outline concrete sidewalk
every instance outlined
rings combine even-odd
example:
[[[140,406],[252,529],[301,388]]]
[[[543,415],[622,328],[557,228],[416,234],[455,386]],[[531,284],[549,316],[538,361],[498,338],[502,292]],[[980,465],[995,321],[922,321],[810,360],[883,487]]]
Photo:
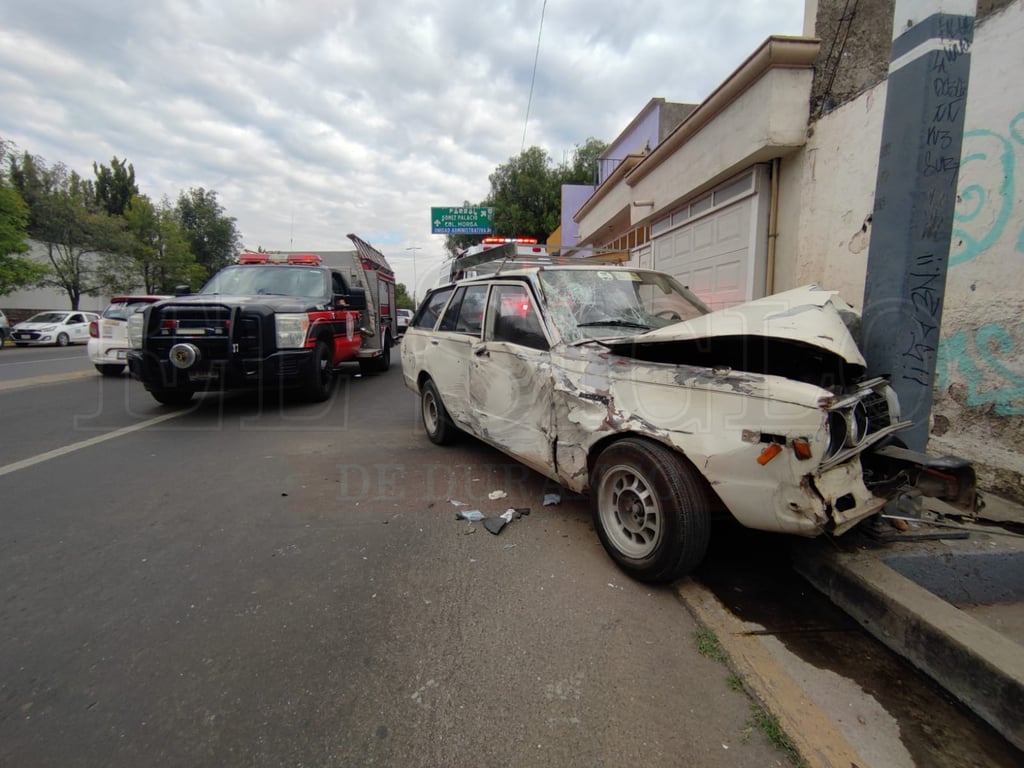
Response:
[[[877,541],[859,532],[843,542],[842,551],[813,540],[793,549],[796,570],[879,640],[928,675],[1020,749],[1024,749],[1024,536],[1011,532],[1013,522],[1024,526],[1024,509],[990,497],[977,519],[1011,522],[1006,528],[972,522],[961,524],[926,511],[921,522],[910,522],[903,533],[893,530],[894,541]],[[930,540],[913,540],[925,532],[968,536]]]
[[[884,521],[881,532],[889,541],[857,531],[837,539],[793,541],[793,565],[800,574],[877,639],[934,680],[1019,749],[1024,749],[1024,535],[1024,509],[988,496],[978,519],[1008,521],[1006,528],[972,522],[964,523],[926,511],[920,522],[898,523],[903,532]],[[914,765],[900,740],[899,730],[868,696],[827,672],[815,670],[785,651],[780,643],[732,615],[710,591],[695,581],[685,580],[677,587],[682,600],[698,619],[717,634],[746,687],[772,711],[809,766],[836,767]],[[961,538],[921,539],[938,533]]]

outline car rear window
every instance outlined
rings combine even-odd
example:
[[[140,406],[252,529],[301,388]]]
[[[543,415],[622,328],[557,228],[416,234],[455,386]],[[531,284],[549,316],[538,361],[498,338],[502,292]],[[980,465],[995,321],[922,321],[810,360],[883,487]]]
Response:
[[[152,302],[139,300],[141,301],[118,302],[113,303],[106,308],[102,314],[102,318],[116,320],[127,320],[129,315],[138,310],[143,308]]]

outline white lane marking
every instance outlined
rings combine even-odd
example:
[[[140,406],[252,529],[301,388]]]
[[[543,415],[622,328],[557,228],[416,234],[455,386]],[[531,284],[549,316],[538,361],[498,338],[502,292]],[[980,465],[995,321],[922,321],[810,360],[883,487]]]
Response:
[[[178,412],[167,413],[139,423],[43,453],[30,458],[0,467],[0,477],[82,449],[138,431],[174,418],[188,412],[186,409]]]

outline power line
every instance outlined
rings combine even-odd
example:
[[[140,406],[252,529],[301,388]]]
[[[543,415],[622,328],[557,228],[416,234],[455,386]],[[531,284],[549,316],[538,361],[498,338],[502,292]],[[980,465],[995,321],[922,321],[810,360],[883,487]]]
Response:
[[[525,143],[529,116],[537,69],[543,24],[547,1],[543,1],[541,17],[532,75],[525,121],[521,148],[521,152],[525,150]]]

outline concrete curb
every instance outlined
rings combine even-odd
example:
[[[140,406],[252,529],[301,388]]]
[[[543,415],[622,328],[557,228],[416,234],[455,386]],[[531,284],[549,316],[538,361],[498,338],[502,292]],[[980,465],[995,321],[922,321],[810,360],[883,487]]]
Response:
[[[745,686],[775,717],[809,768],[845,768],[868,765],[829,716],[818,707],[765,646],[759,637],[750,633],[751,627],[726,610],[709,590],[689,579],[685,579],[676,586],[678,595],[697,621],[715,633],[721,646],[729,656],[731,669],[743,680]]]
[[[891,569],[877,557],[842,553],[818,547],[794,547],[794,566],[799,573],[880,641],[939,683],[1016,746],[1024,750],[1024,650],[1016,643],[1000,634]]]

